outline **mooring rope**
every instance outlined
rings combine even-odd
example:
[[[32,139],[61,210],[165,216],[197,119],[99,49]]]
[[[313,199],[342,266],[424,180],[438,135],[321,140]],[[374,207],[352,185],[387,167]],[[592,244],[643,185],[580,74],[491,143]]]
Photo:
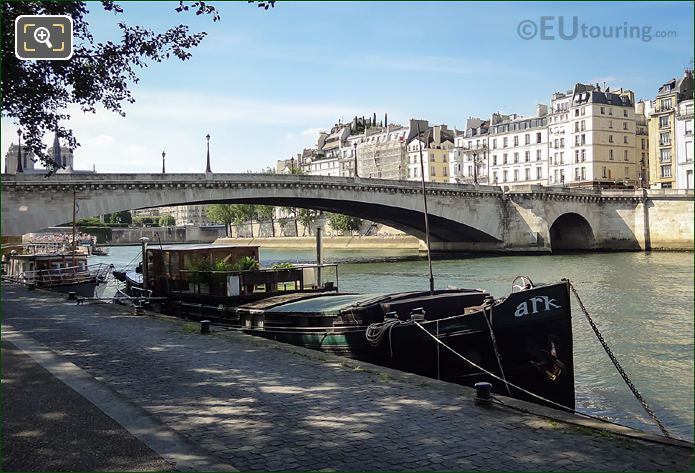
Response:
[[[501,358],[492,326],[492,306],[488,306],[483,306],[483,317],[486,321],[489,331],[492,342],[493,347],[497,361],[500,372],[504,381],[505,387],[509,396],[511,397],[511,392],[502,365]],[[488,307],[490,311],[490,315],[489,320],[487,316],[487,311]]]
[[[618,372],[633,394],[647,414],[655,423],[664,435],[669,438],[673,438],[664,426],[636,388],[626,373],[608,345],[591,317],[585,307],[571,281],[567,280],[568,284],[580,307],[596,336]]]

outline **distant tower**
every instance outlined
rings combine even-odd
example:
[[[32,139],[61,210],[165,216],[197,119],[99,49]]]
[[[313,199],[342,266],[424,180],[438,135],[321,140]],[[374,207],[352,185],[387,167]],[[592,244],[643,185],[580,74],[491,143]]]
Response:
[[[64,165],[62,158],[62,153],[61,149],[58,135],[57,130],[54,135],[53,148],[53,155],[54,165],[56,169],[61,169]]]
[[[387,127],[388,125],[388,117],[387,113],[385,113],[384,120],[384,126]]]

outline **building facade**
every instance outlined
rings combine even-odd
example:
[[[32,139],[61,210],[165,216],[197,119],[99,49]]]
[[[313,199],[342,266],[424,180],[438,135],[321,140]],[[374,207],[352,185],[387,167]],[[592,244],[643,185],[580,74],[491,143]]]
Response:
[[[549,184],[557,186],[588,187],[636,187],[638,176],[638,161],[636,157],[635,142],[636,136],[634,95],[630,90],[602,91],[599,86],[587,85],[578,83],[571,92],[554,94],[551,103],[552,110],[549,116]]]
[[[418,180],[422,179],[420,152],[422,152],[424,173],[424,179],[428,182],[436,182],[449,183],[449,153],[454,147],[455,140],[453,131],[449,130],[446,125],[437,125],[420,130],[420,135],[415,134],[411,140],[407,142],[407,148],[408,156],[406,176],[406,180]]]
[[[488,136],[490,121],[484,121],[476,117],[468,117],[464,131],[455,133],[454,146],[449,153],[449,162],[450,166],[449,175],[450,183],[473,183],[488,184]]]
[[[491,125],[488,137],[489,149],[489,159],[488,159],[490,183],[494,185],[508,185],[535,184],[548,185],[548,135],[547,118],[548,110],[546,105],[537,105],[537,115],[530,117],[524,117],[516,115],[497,121],[494,117],[492,121],[497,123]]]
[[[649,127],[650,187],[655,188],[672,188],[676,186],[677,165],[676,128],[676,112],[680,103],[684,100],[693,99],[693,78],[692,71],[686,70],[684,76],[678,79],[674,78],[662,85],[657,93],[652,111],[649,116]]]
[[[693,105],[694,101],[691,97],[690,99],[681,101],[676,112],[676,125],[675,129],[676,141],[676,188],[681,189],[694,189],[693,174],[693,136],[694,114]]]
[[[635,106],[635,157],[637,161],[637,188],[649,188],[649,147],[648,118],[651,108],[651,101],[639,101]]]

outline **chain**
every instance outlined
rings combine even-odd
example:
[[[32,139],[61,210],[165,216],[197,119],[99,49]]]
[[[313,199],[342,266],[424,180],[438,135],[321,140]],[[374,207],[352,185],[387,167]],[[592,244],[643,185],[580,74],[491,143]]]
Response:
[[[581,309],[588,321],[592,329],[618,372],[650,418],[653,420],[664,435],[669,438],[673,438],[658,418],[654,412],[645,401],[624,370],[608,345],[583,304],[573,284],[567,279],[568,284],[574,295]]]

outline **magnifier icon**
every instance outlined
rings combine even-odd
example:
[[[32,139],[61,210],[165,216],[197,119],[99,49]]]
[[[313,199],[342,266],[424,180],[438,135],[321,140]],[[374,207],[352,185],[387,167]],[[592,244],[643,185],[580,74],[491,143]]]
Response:
[[[33,35],[35,40],[39,43],[45,44],[48,48],[52,49],[53,47],[50,41],[50,33],[48,29],[44,27],[37,27]]]

